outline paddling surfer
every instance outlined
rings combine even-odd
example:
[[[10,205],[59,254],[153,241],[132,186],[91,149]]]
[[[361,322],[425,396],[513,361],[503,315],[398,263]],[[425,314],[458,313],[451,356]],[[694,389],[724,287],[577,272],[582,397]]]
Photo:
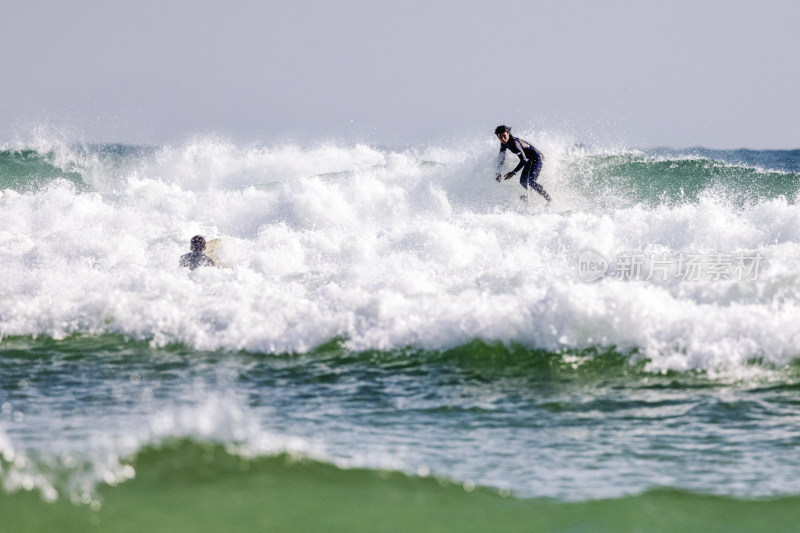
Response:
[[[206,242],[203,236],[197,235],[192,238],[190,244],[191,252],[181,256],[179,264],[183,267],[188,267],[191,271],[201,266],[215,266],[214,261],[203,252],[206,247]]]

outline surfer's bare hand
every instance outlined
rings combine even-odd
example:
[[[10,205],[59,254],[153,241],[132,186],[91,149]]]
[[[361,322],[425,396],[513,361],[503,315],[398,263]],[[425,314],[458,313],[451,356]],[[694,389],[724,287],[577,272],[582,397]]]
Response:
[[[507,180],[515,176],[515,174],[514,172],[510,172],[506,174],[504,178]]]

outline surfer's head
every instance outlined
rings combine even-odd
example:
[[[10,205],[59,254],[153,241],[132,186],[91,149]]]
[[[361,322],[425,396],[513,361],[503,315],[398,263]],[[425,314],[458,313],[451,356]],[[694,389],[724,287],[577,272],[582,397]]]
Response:
[[[495,134],[502,143],[508,142],[510,135],[510,128],[505,125],[499,125],[495,130]]]
[[[197,235],[191,238],[191,249],[193,252],[198,251],[203,251],[206,246],[206,242],[204,237]]]

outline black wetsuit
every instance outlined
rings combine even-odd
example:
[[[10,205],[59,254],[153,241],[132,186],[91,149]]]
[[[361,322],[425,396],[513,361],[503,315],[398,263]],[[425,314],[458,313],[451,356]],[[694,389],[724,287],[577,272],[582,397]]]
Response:
[[[515,173],[522,169],[519,182],[525,188],[531,188],[541,195],[549,202],[551,199],[548,193],[536,181],[541,170],[544,159],[543,154],[537,150],[534,146],[527,142],[516,137],[510,136],[507,143],[501,143],[498,166],[498,174],[504,162],[506,150],[510,151],[518,156],[520,161],[514,170]]]
[[[214,266],[213,260],[201,251],[193,251],[193,252],[185,254],[180,258],[180,266],[187,267],[191,270],[193,270],[201,266]]]

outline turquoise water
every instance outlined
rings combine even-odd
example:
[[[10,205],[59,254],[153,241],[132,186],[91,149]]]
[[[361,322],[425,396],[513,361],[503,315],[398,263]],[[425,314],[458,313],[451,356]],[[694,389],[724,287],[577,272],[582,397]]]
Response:
[[[486,530],[487,523],[509,530],[522,519],[530,530],[670,530],[754,530],[766,524],[787,532],[798,517],[798,399],[800,216],[797,200],[800,153],[690,150],[616,151],[585,148],[545,136],[539,142],[548,158],[541,182],[557,200],[552,208],[519,202],[519,185],[494,183],[491,162],[496,146],[482,141],[456,148],[426,147],[395,151],[364,146],[262,147],[199,141],[171,147],[67,146],[0,152],[0,259],[7,269],[0,290],[0,504],[15,532],[55,526],[80,532],[89,524],[121,532],[184,517],[172,530],[215,530],[205,502],[210,498],[241,507],[240,514],[218,514],[243,531],[268,523],[287,531],[310,516],[293,510],[317,505],[310,528],[389,531],[398,520],[421,520],[429,530]],[[719,255],[761,256],[758,273],[744,279],[703,273],[693,280],[673,270],[668,278],[615,276],[613,268],[589,284],[581,279],[578,255],[589,249],[618,264],[620,253],[669,258],[692,253],[710,262]],[[194,233],[223,239],[226,268],[185,271],[176,262]],[[147,493],[169,502],[174,485],[187,495],[134,524],[124,517],[152,508]],[[372,498],[372,507],[353,507],[353,500]]]

